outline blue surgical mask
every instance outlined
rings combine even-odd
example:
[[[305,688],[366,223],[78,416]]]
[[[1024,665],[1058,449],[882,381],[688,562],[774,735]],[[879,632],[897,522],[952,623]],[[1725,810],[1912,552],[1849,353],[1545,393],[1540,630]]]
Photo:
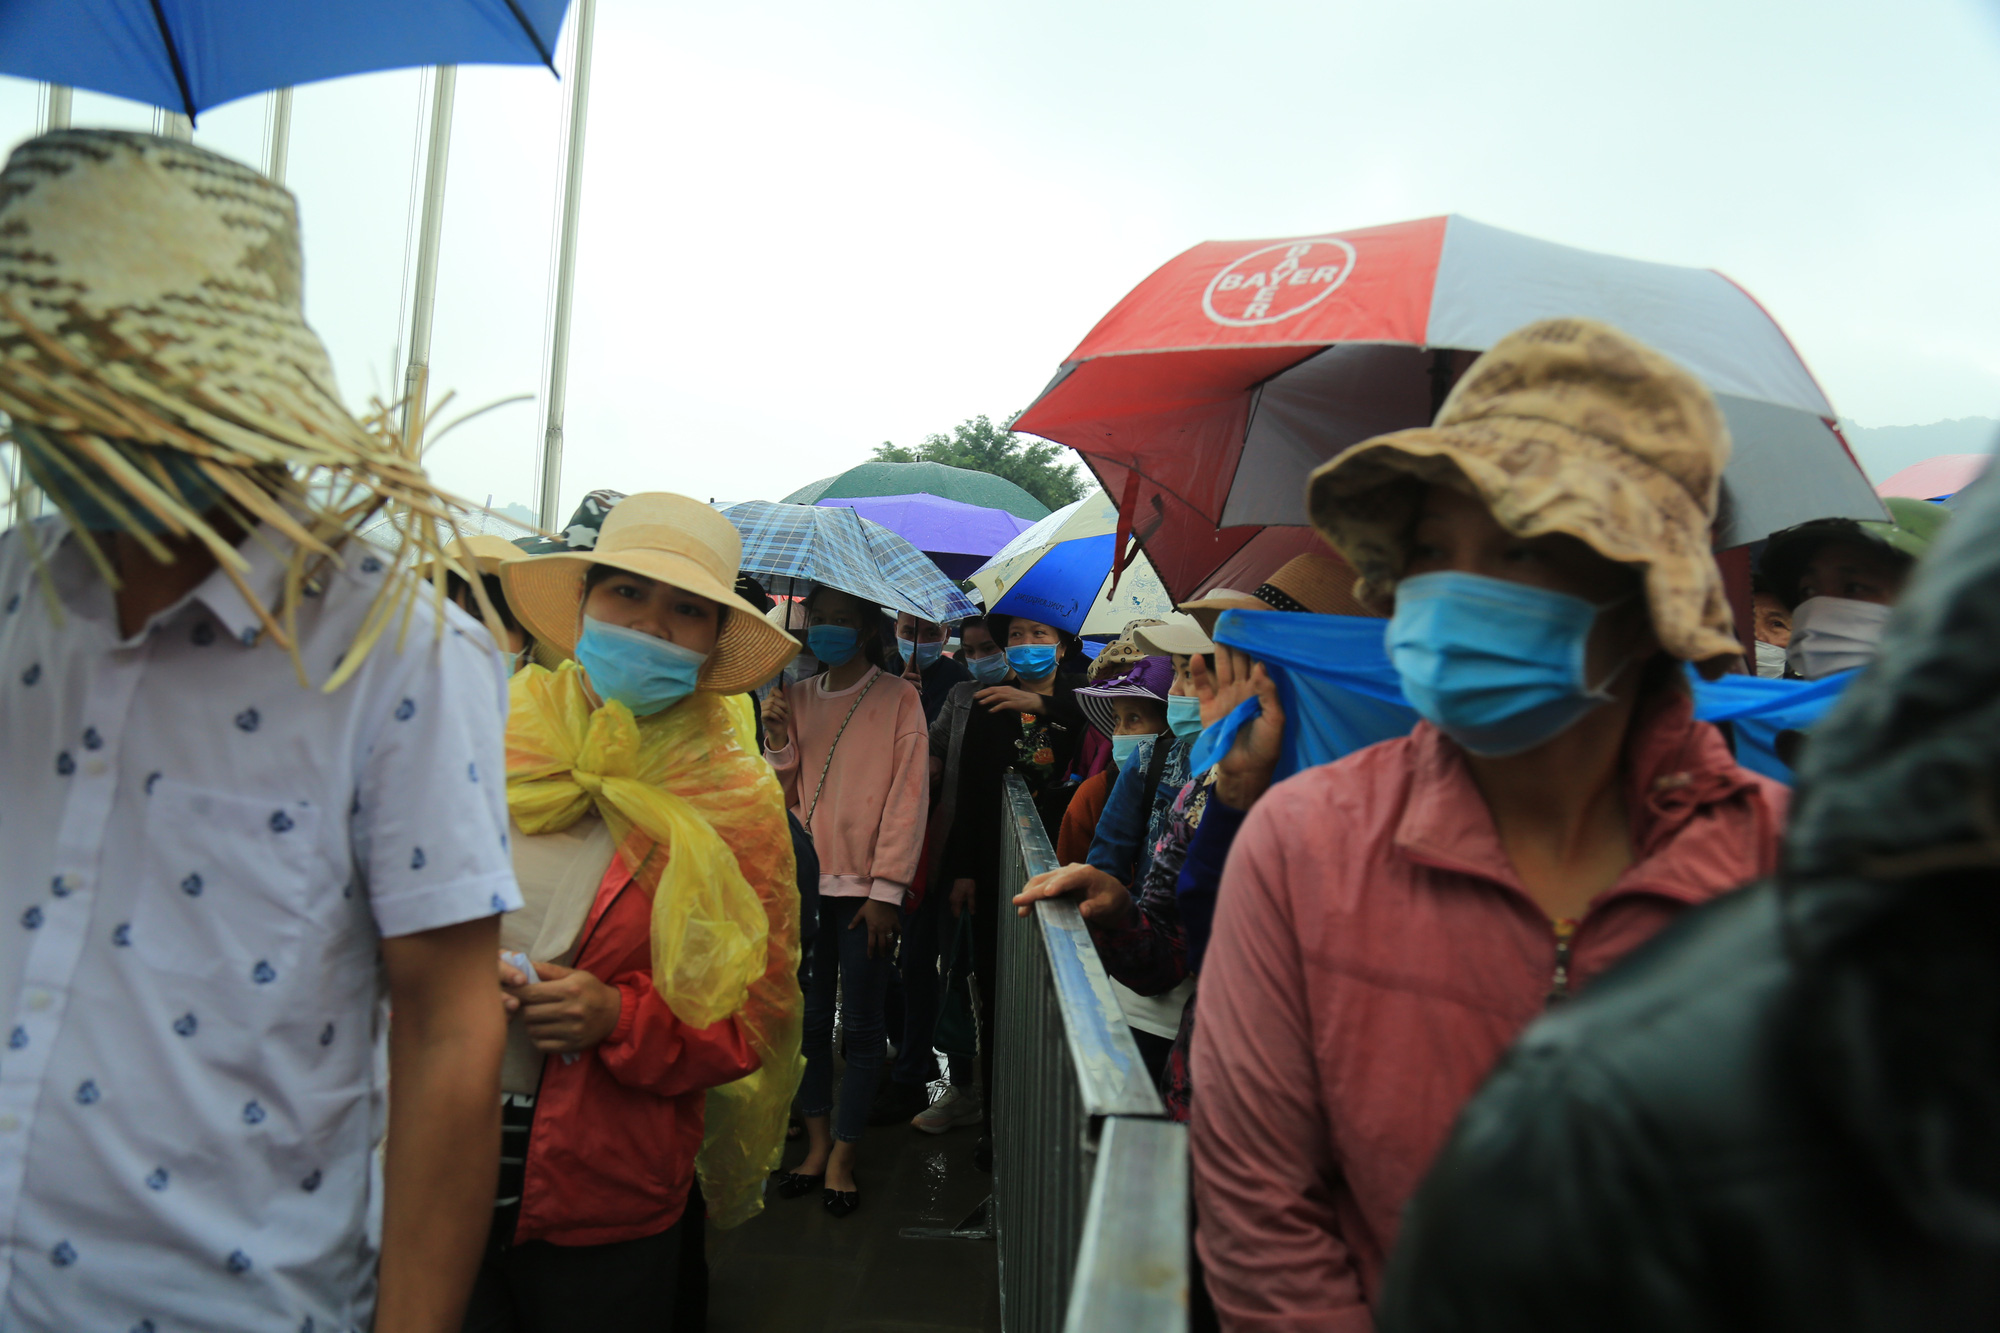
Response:
[[[897,642],[901,656],[905,663],[914,662],[919,671],[925,670],[939,659],[944,646],[941,641],[921,643],[898,637]]]
[[[984,657],[968,658],[966,663],[976,682],[983,686],[999,685],[1007,680],[1012,670],[1005,654],[997,652]]]
[[[1110,737],[1113,760],[1121,769],[1131,761],[1142,745],[1157,738],[1152,734],[1124,734]]]
[[[1038,681],[1052,674],[1056,668],[1058,649],[1052,644],[1023,644],[1007,647],[1006,658],[1016,673],[1028,681]]]
[[[45,465],[33,450],[23,450],[31,477],[48,493],[52,503],[72,516],[81,527],[92,532],[114,532],[126,526],[65,468]],[[177,496],[186,508],[198,514],[208,512],[227,497],[201,469],[197,459],[171,447],[124,444],[124,453],[158,463],[168,475],[167,493]],[[77,471],[121,504],[138,530],[161,534],[168,530],[166,523],[130,496],[124,487],[94,462],[77,454],[68,445],[51,445],[62,450]],[[150,477],[158,485],[157,475]]]
[[[816,657],[830,667],[838,667],[850,660],[859,650],[859,634],[853,627],[834,625],[816,625],[809,628],[807,635],[807,646]]]
[[[1585,679],[1588,636],[1603,608],[1571,595],[1519,583],[1448,570],[1408,578],[1397,586],[1395,612],[1387,629],[1386,646],[1409,703],[1422,716],[1474,754],[1499,758],[1528,751],[1556,736],[1611,697]]]
[[[1198,735],[1203,729],[1200,712],[1200,703],[1197,696],[1169,695],[1166,700],[1166,715],[1169,726],[1175,736],[1184,739]]]
[[[695,690],[698,676],[708,656],[643,632],[585,616],[583,631],[573,653],[587,674],[592,689],[605,701],[615,700],[627,706],[635,716],[649,716],[669,708]]]

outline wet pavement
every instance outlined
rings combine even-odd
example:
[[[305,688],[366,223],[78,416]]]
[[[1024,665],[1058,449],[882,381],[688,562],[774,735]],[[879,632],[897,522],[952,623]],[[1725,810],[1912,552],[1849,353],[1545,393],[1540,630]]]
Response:
[[[857,1174],[863,1206],[842,1220],[825,1213],[818,1195],[789,1200],[770,1195],[763,1215],[729,1232],[710,1232],[710,1333],[999,1333],[997,1246],[992,1241],[906,1239],[897,1234],[905,1227],[952,1228],[974,1210],[990,1191],[991,1178],[971,1163],[978,1128],[962,1127],[934,1137],[901,1124],[869,1130],[860,1147]],[[789,1168],[804,1156],[803,1142],[790,1145],[784,1161]]]

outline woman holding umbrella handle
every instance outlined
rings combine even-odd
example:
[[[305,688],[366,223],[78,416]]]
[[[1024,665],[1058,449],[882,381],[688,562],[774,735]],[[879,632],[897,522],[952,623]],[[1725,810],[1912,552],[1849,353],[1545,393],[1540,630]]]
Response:
[[[843,1218],[860,1206],[854,1167],[886,1053],[885,1003],[904,897],[915,879],[924,843],[929,795],[928,730],[917,687],[885,670],[879,606],[831,587],[819,587],[807,598],[809,649],[828,669],[770,696],[765,705],[767,755],[794,813],[810,833],[820,864],[821,925],[813,939],[807,985],[803,1046],[806,1064],[798,1108],[810,1141],[806,1158],[778,1181],[777,1193],[788,1198],[819,1192],[826,1211]],[[835,1098],[832,1039],[837,993],[842,1005],[848,1069]]]

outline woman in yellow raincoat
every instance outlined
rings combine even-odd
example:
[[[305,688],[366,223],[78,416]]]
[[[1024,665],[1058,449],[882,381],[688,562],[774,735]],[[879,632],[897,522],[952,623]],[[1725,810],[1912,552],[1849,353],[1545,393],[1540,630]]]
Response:
[[[733,592],[741,543],[732,525],[704,503],[655,492],[623,498],[607,516],[595,548],[508,562],[502,569],[507,599],[535,639],[575,658],[552,671],[531,665],[512,679],[506,779],[515,868],[527,906],[504,920],[501,984],[511,1019],[503,1081],[504,1161],[492,1240],[475,1289],[467,1329],[669,1328],[683,1210],[698,1167],[710,1217],[727,1226],[756,1213],[764,1175],[776,1165],[801,1065],[796,873],[782,794],[757,749],[747,691],[774,676],[800,649]]]

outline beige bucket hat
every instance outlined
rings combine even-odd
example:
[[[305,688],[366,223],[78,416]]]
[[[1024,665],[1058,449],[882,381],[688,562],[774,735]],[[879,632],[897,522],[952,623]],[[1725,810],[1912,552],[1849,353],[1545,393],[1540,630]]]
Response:
[[[511,608],[535,639],[566,656],[572,653],[581,631],[584,585],[589,565],[606,565],[681,588],[729,609],[717,643],[699,675],[698,688],[718,693],[742,693],[767,683],[802,650],[799,641],[766,619],[763,611],[734,592],[742,541],[732,522],[705,503],[676,493],[637,493],[620,500],[606,515],[594,549],[521,558],[501,566],[502,585]]]
[[[390,428],[362,425],[342,405],[325,348],[302,316],[302,260],[295,198],[254,169],[194,145],[154,135],[104,130],[61,130],[17,146],[0,172],[0,408],[27,465],[94,555],[105,527],[126,531],[165,559],[157,534],[198,537],[258,611],[272,640],[290,646],[286,624],[304,579],[291,577],[281,605],[270,608],[242,582],[247,559],[203,517],[218,505],[248,528],[266,522],[296,543],[295,561],[330,557],[353,532],[388,506],[416,559],[435,558],[462,503],[441,495]],[[349,674],[416,584],[404,578],[385,581],[377,607],[329,689]],[[86,498],[96,523],[86,525],[79,510]]]
[[[1585,319],[1551,319],[1512,331],[1472,364],[1430,426],[1382,435],[1356,445],[1311,473],[1306,500],[1314,527],[1358,570],[1357,597],[1386,611],[1407,560],[1409,535],[1425,483],[1449,486],[1480,499],[1504,528],[1521,536],[1568,533],[1609,559],[1640,568],[1656,636],[1669,655],[1692,662],[1742,654],[1710,542],[1721,475],[1731,450],[1727,427],[1709,391],[1678,364],[1613,327]]]

